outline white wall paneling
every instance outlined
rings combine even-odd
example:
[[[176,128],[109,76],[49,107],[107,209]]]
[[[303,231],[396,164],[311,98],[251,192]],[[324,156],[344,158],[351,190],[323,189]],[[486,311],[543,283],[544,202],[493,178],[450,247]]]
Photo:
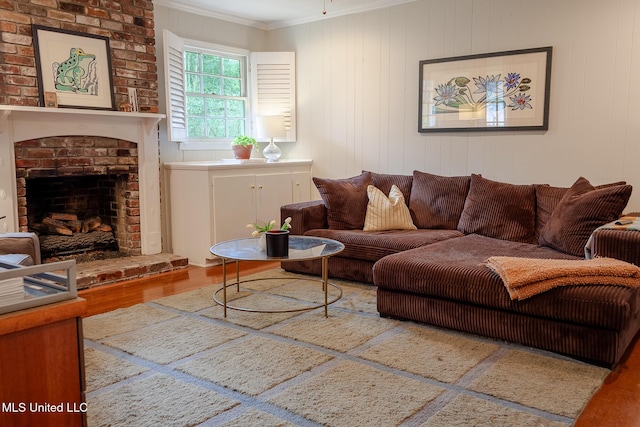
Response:
[[[535,0],[420,0],[384,9],[333,18],[329,15],[321,21],[263,32],[263,38],[254,38],[256,29],[232,27],[248,45],[259,39],[264,45],[258,47],[272,51],[294,50],[297,56],[298,142],[284,148],[285,156],[313,158],[315,175],[336,178],[356,175],[363,169],[392,173],[410,173],[415,169],[446,175],[483,174],[486,178],[515,183],[547,183],[569,187],[579,176],[585,176],[595,184],[624,180],[636,187],[628,209],[640,211],[640,120],[636,118],[640,104],[640,0]],[[549,130],[545,132],[485,132],[418,134],[417,129],[418,83],[418,60],[536,47],[554,46]],[[229,36],[209,24],[210,36],[219,43]],[[161,12],[155,25],[163,25],[168,21]],[[215,159],[216,153],[198,154]],[[179,25],[191,27],[186,20]]]

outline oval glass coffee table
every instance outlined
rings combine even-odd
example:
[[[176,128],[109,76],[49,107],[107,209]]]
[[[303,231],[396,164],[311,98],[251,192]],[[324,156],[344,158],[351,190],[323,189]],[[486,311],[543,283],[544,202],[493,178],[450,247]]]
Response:
[[[249,238],[226,241],[214,245],[209,249],[212,254],[222,259],[223,273],[223,287],[214,293],[213,298],[216,303],[223,306],[224,317],[227,318],[227,308],[237,310],[255,312],[275,313],[303,311],[316,309],[324,306],[324,315],[328,318],[328,305],[342,298],[342,291],[340,287],[328,281],[328,258],[344,250],[344,244],[331,239],[306,236],[294,236],[290,234],[288,256],[282,257],[270,257],[260,247],[258,238]],[[240,292],[240,284],[239,261],[294,261],[321,259],[322,265],[321,281],[324,294],[324,303],[296,309],[285,308],[280,310],[261,310],[234,306],[229,304],[227,298],[227,287],[236,286],[236,290]],[[235,283],[227,283],[226,263],[230,261],[236,262],[236,278]],[[328,299],[328,289],[329,285],[339,291],[339,295],[330,301]],[[222,302],[218,298],[218,293],[222,293]],[[259,281],[268,279],[255,279]]]

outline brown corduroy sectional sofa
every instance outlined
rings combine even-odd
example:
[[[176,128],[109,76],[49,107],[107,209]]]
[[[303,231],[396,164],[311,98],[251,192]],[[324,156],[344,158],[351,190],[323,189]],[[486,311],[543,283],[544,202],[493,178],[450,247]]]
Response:
[[[323,200],[287,205],[281,208],[281,218],[292,217],[292,234],[331,238],[346,244],[343,252],[329,259],[329,276],[374,284],[377,288],[377,307],[381,316],[416,321],[544,349],[605,366],[614,366],[622,357],[640,328],[640,288],[606,285],[561,286],[523,300],[511,300],[500,276],[484,265],[488,258],[498,256],[575,260],[584,259],[584,247],[592,233],[591,249],[592,255],[615,258],[638,265],[640,261],[640,232],[601,229],[593,233],[597,228],[618,218],[625,209],[632,187],[621,182],[593,187],[585,178],[578,179],[571,188],[554,187],[546,184],[518,185],[489,180],[479,175],[447,177],[415,171],[412,175],[395,175],[364,172],[356,177],[336,180],[313,178]],[[371,184],[388,195],[393,185],[401,190],[415,228],[363,231],[368,202],[367,189]],[[294,272],[320,275],[319,261],[282,262],[283,269]]]

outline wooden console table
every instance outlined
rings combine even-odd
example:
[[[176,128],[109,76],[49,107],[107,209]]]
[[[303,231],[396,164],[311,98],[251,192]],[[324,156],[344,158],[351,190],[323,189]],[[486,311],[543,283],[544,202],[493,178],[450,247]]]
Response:
[[[0,426],[86,426],[86,407],[82,328],[82,315],[86,312],[87,306],[86,301],[80,297],[64,301],[0,315]]]

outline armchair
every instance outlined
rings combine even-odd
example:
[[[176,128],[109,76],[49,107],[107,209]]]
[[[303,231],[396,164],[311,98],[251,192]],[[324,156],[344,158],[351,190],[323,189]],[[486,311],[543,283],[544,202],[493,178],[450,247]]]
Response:
[[[0,261],[15,264],[23,265],[27,266],[41,263],[41,257],[39,239],[35,233],[27,232],[17,232],[15,233],[0,233]]]

